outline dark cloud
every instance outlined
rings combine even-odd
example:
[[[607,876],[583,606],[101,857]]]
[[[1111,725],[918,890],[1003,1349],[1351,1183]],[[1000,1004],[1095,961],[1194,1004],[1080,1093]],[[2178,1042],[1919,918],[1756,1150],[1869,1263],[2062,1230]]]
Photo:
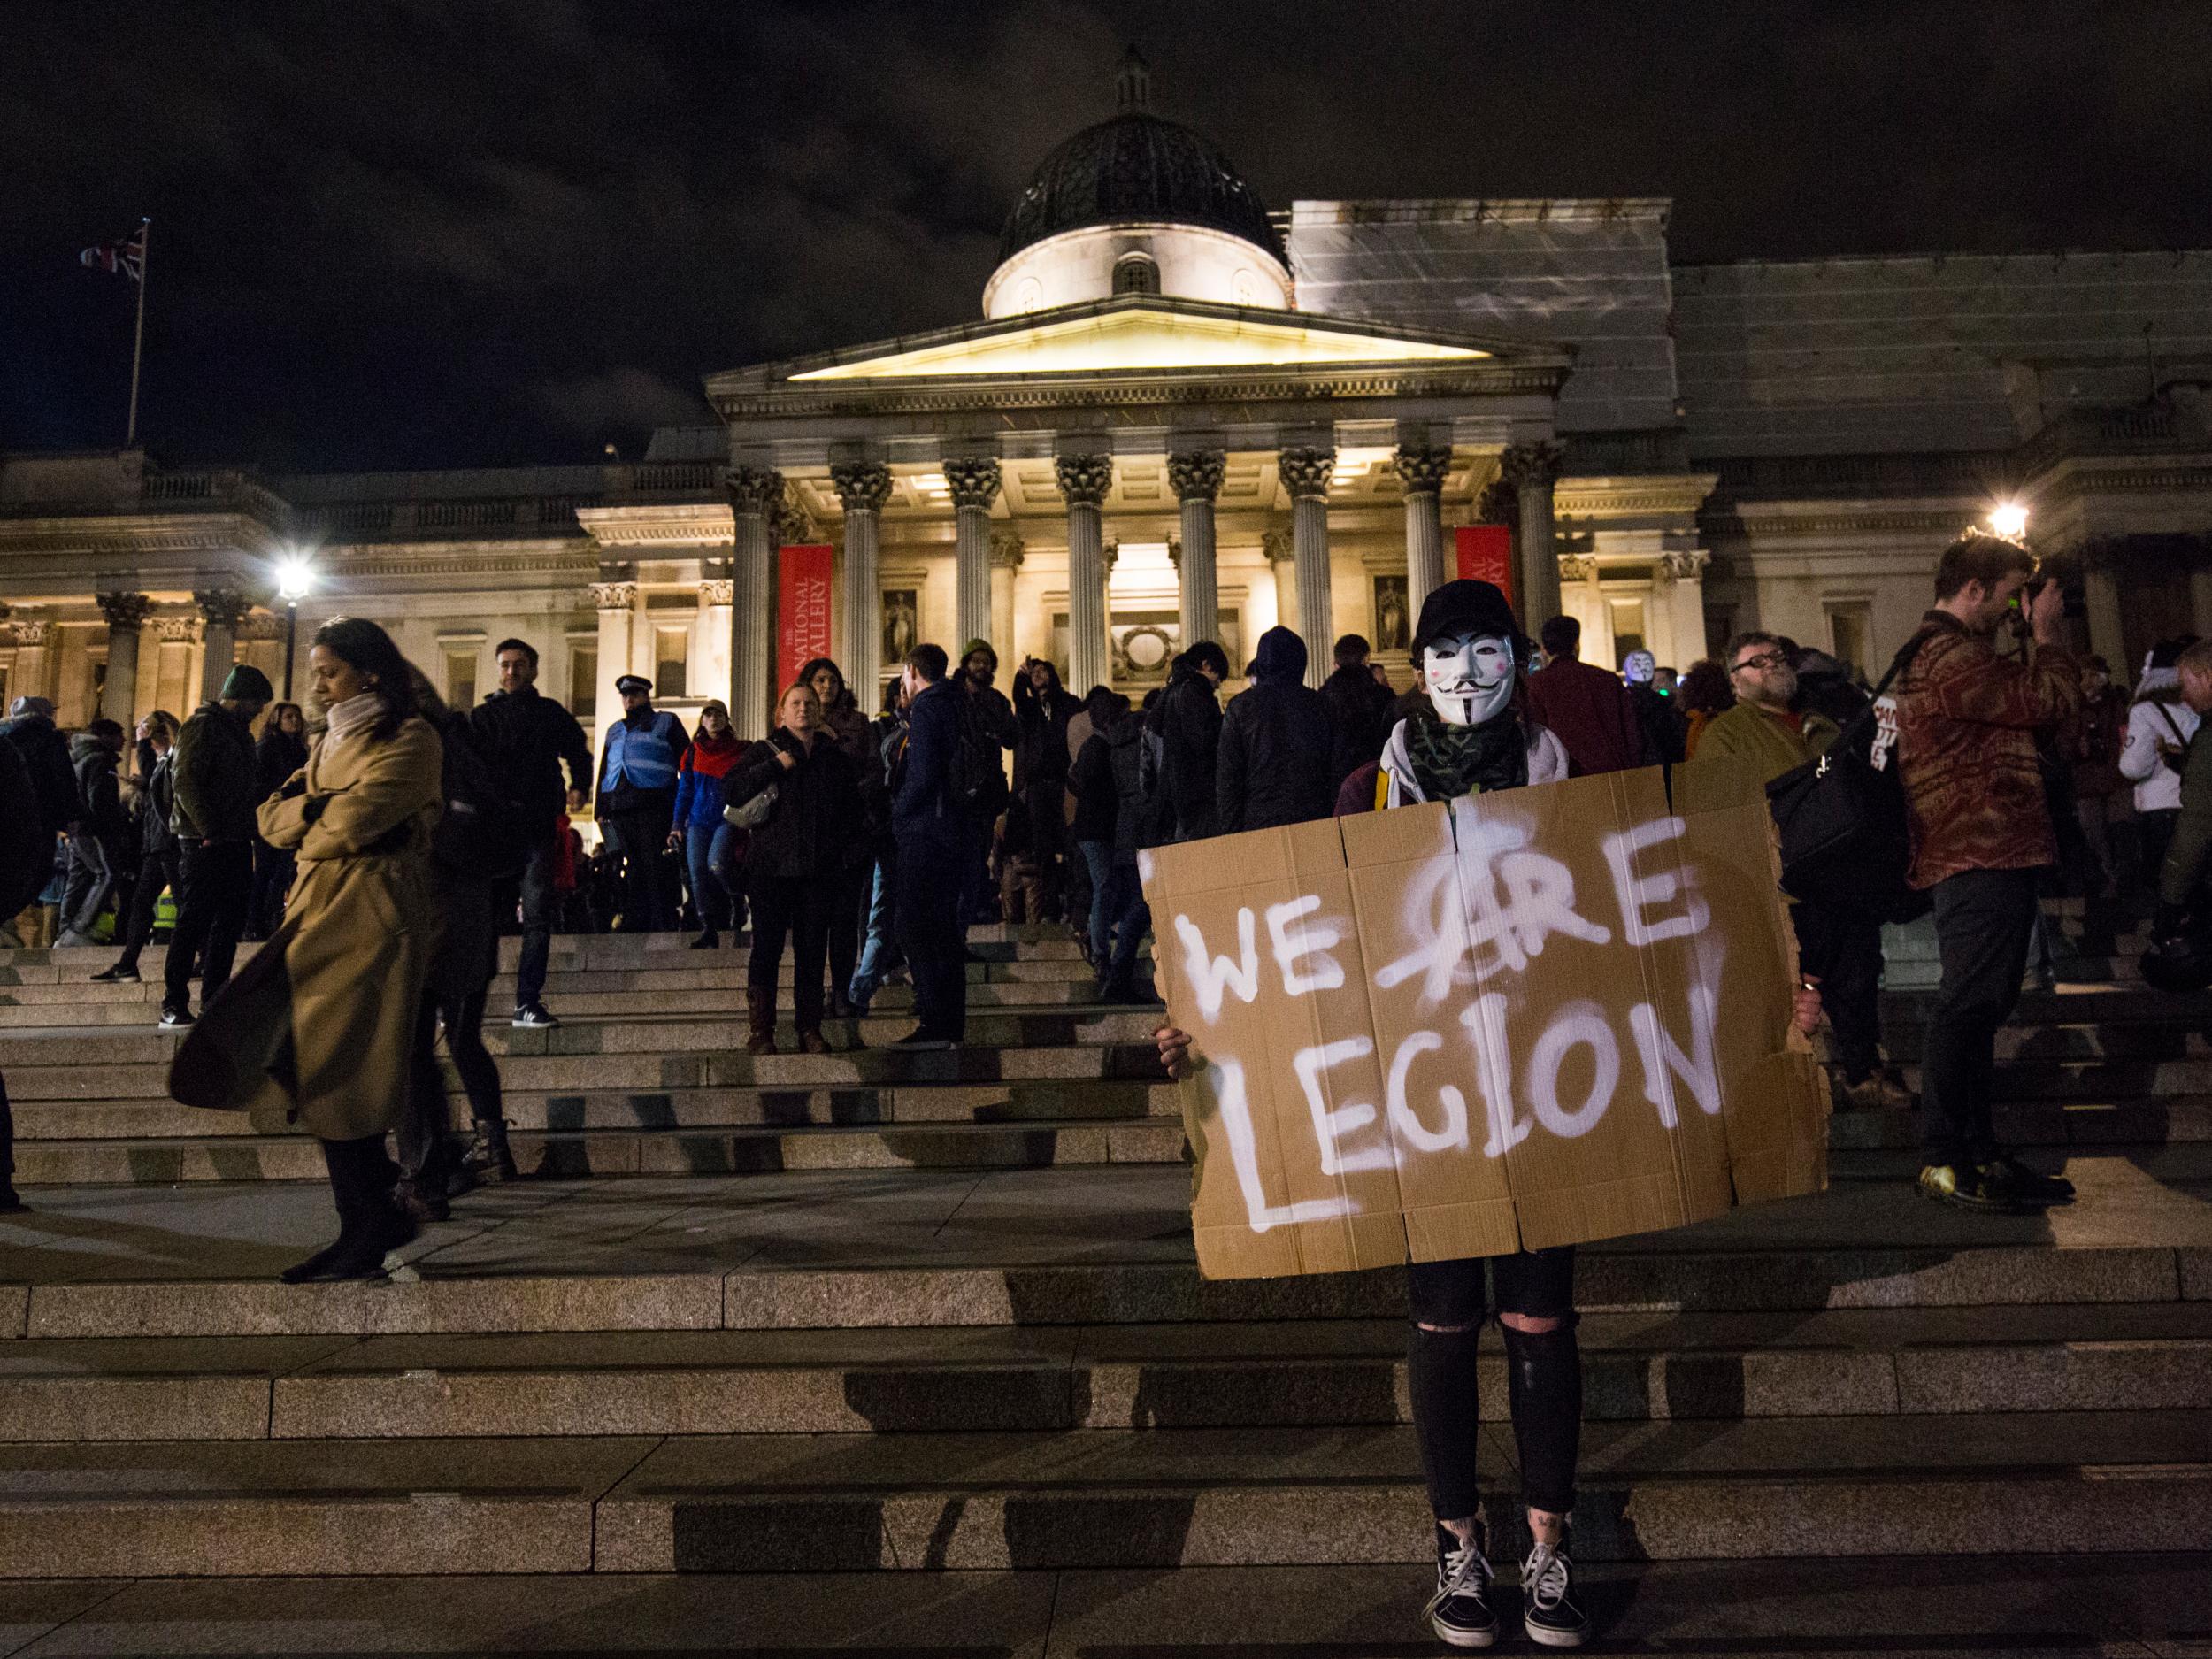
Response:
[[[1871,252],[2204,245],[2212,242],[2211,9],[2188,4],[1935,0],[1917,7],[1821,4],[1500,4],[1097,0],[928,5],[554,0],[74,4],[16,0],[9,37],[18,73],[0,119],[11,186],[0,197],[0,445],[99,445],[119,441],[130,329],[128,284],[78,269],[76,250],[156,218],[143,434],[167,457],[331,468],[583,460],[662,421],[706,418],[698,377],[723,366],[972,317],[1005,211],[1037,160],[1073,129],[1107,112],[1121,44],[1135,38],[1155,62],[1156,104],[1220,140],[1267,200],[1358,196],[1672,196],[1676,253],[1689,261]]]

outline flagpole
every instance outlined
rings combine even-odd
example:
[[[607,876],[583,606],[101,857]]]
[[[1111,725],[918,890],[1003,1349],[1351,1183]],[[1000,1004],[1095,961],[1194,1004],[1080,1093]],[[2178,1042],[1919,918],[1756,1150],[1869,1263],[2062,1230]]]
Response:
[[[129,407],[126,449],[134,448],[138,410],[150,243],[150,219],[142,217],[140,236],[139,279]]]

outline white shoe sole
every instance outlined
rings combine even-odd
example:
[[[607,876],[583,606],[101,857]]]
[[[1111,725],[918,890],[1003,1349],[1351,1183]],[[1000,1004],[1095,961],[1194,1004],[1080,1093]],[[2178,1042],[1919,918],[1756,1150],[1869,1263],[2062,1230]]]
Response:
[[[1468,1649],[1484,1649],[1495,1645],[1499,1632],[1495,1628],[1486,1632],[1471,1632],[1457,1630],[1447,1625],[1440,1620],[1431,1617],[1432,1629],[1439,1639],[1452,1647]]]
[[[1575,1632],[1558,1631],[1537,1626],[1525,1622],[1525,1632],[1531,1640],[1540,1646],[1557,1648],[1578,1648],[1585,1645],[1588,1637],[1587,1628]]]

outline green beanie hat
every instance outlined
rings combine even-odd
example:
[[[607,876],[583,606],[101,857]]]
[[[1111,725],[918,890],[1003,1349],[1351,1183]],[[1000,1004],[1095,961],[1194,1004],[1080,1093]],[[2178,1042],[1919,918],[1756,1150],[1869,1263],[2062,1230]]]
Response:
[[[994,669],[998,665],[998,657],[995,649],[987,640],[979,637],[971,641],[963,648],[958,661],[964,664],[968,658],[979,652],[987,656]]]

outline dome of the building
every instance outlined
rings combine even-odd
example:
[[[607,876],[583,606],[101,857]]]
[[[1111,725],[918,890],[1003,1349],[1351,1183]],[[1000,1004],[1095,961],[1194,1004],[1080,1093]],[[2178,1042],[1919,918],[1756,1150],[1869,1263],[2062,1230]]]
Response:
[[[1217,147],[1187,127],[1155,116],[1147,109],[1142,65],[1133,56],[1123,73],[1121,113],[1079,133],[1053,150],[1035,173],[1004,224],[1000,253],[1002,262],[1048,237],[1087,227],[1139,221],[1202,227],[1246,240],[1285,263],[1283,244],[1261,201]]]

